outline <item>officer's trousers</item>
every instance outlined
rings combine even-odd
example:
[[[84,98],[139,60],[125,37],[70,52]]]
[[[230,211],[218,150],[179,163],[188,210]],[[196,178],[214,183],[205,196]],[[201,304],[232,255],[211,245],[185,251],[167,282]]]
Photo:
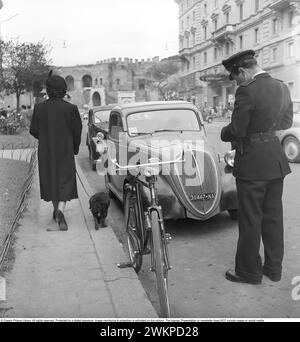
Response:
[[[283,178],[267,181],[248,181],[236,179],[239,207],[238,214],[239,236],[236,255],[236,264],[235,271],[237,275],[252,280],[261,280],[262,276],[263,268],[267,271],[280,275],[282,270],[282,263],[284,251],[283,222],[282,194],[283,192]],[[260,250],[261,238],[264,245],[264,266],[262,260],[259,252]]]

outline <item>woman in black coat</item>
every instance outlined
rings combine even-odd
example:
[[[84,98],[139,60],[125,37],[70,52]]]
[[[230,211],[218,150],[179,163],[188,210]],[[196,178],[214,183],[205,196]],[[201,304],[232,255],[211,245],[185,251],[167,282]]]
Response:
[[[78,107],[63,100],[67,90],[67,86],[65,81],[62,77],[50,75],[46,82],[46,88],[49,99],[44,102],[35,105],[29,133],[39,140],[38,152],[39,172],[41,199],[48,201],[52,201],[54,209],[53,217],[58,223],[60,231],[68,229],[63,212],[67,201],[78,198],[77,190],[75,162],[74,155],[78,155],[81,138],[82,124]]]

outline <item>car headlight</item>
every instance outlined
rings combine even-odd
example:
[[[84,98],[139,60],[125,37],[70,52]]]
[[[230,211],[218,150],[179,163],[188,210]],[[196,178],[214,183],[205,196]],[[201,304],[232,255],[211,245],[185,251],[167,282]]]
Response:
[[[224,160],[227,165],[231,167],[235,166],[234,165],[235,153],[237,152],[234,150],[230,150],[232,151],[227,152],[224,157]]]
[[[144,170],[143,171],[144,176],[147,177],[155,176],[159,175],[160,170],[160,166],[159,163],[160,163],[159,159],[155,158],[153,158],[149,159],[149,165],[145,166]]]

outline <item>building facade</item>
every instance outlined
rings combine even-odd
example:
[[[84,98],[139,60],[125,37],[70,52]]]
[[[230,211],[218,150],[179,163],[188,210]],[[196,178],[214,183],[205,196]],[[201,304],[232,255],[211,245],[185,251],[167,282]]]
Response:
[[[234,102],[234,96],[237,86],[228,80],[228,73],[222,65],[222,60],[239,51],[250,49],[255,49],[259,65],[274,77],[283,80],[289,87],[293,98],[300,98],[300,0],[175,0],[179,6],[179,43],[180,49],[179,53],[182,60],[181,75],[185,81],[186,89],[185,98],[191,98],[199,106],[221,107]]]
[[[60,67],[56,68],[58,73],[66,80],[68,88],[68,93],[71,97],[71,102],[75,104],[79,107],[104,105],[118,102],[122,94],[128,95],[128,92],[133,93],[137,102],[154,100],[158,100],[158,92],[147,77],[147,72],[153,63],[158,63],[160,58],[156,57],[155,58],[146,60],[135,60],[127,58],[113,58],[98,62],[92,65],[81,65],[66,67]]]

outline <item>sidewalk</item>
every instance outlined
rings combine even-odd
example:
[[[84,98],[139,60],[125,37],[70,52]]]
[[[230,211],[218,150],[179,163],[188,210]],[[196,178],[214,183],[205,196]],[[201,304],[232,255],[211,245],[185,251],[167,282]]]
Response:
[[[20,221],[20,226],[16,233],[16,242],[14,246],[15,258],[12,271],[6,275],[7,298],[5,302],[0,303],[0,308],[6,312],[4,318],[156,318],[157,314],[152,306],[133,269],[117,269],[117,263],[128,260],[110,227],[95,231],[93,225],[93,219],[88,207],[88,199],[86,193],[87,181],[77,164],[79,200],[68,202],[65,214],[69,227],[68,232],[47,232],[46,229],[56,224],[52,219],[52,204],[40,200],[38,177],[36,172],[27,210]]]

